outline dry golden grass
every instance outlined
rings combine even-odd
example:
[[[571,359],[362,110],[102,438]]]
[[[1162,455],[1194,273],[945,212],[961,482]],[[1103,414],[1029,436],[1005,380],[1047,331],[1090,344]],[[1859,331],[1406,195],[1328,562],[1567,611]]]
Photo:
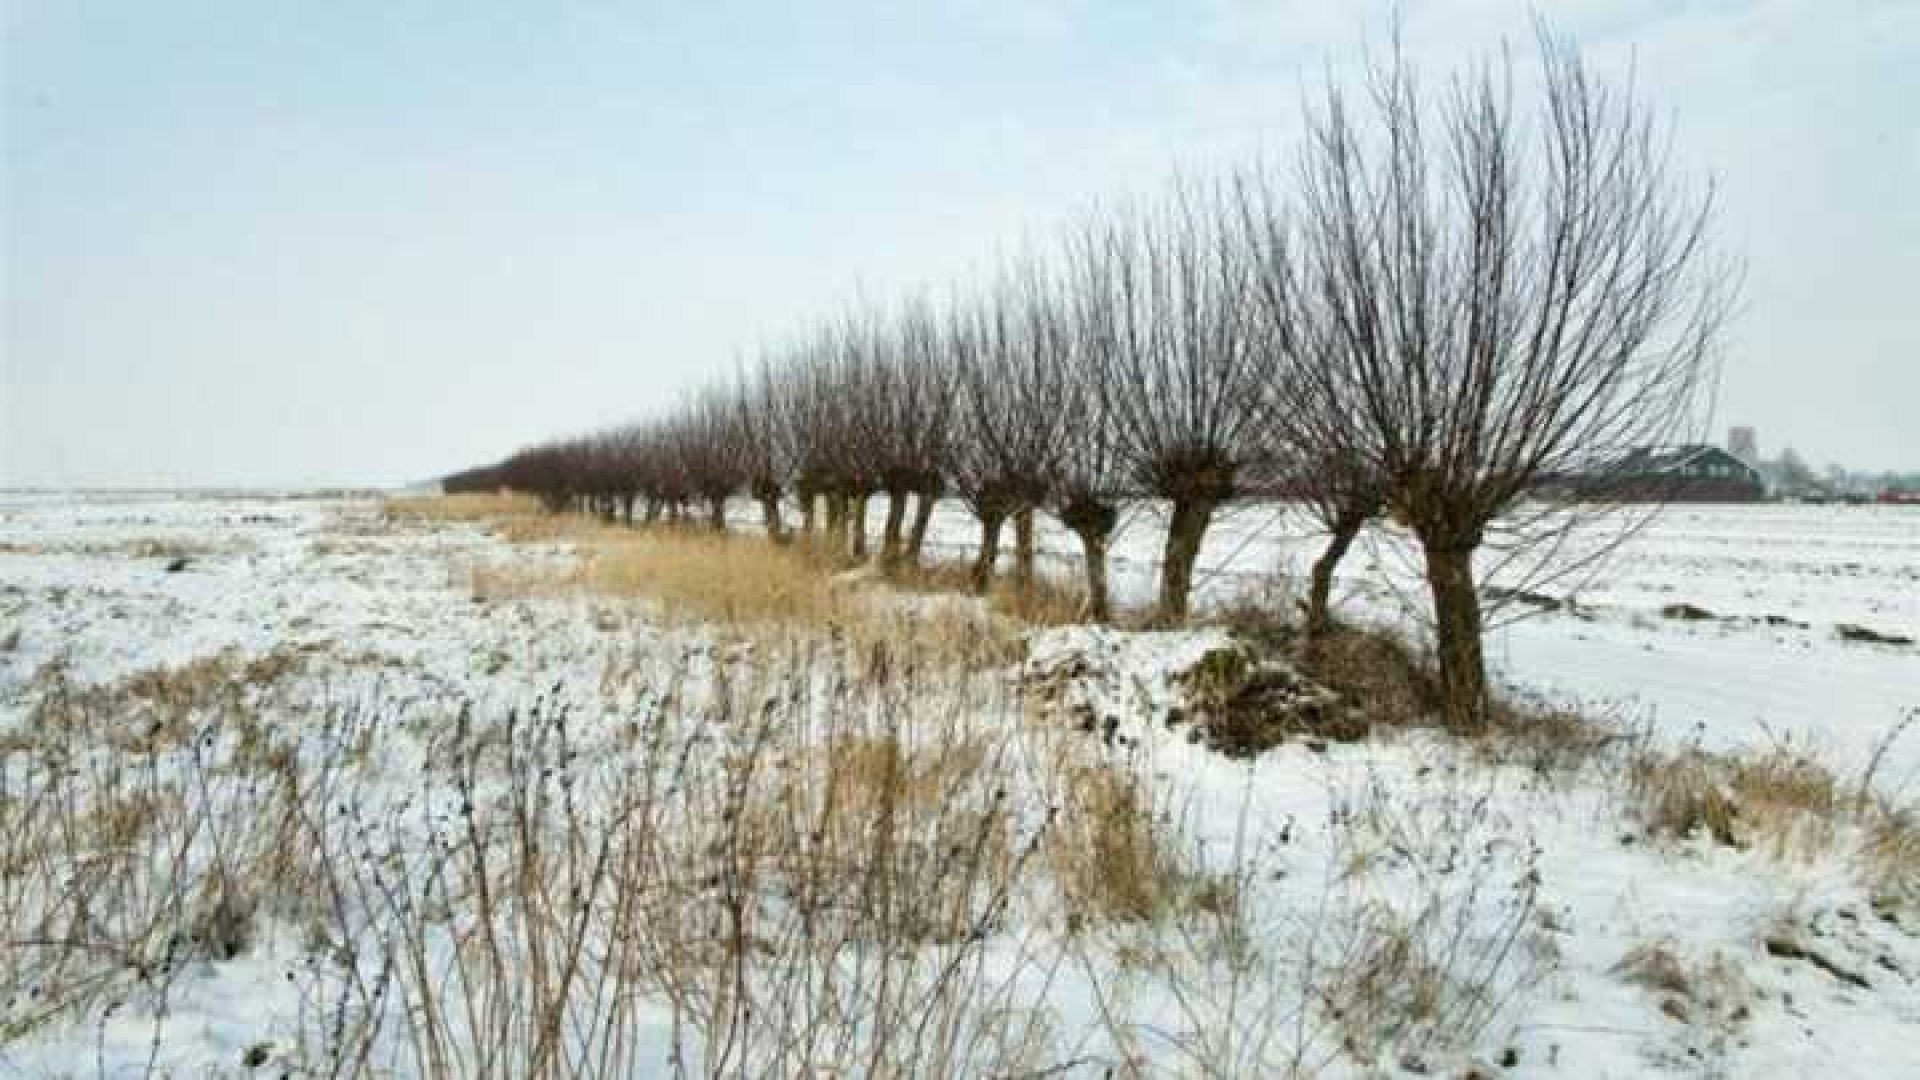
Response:
[[[1077,624],[1086,620],[1088,609],[1087,597],[1083,588],[1038,575],[1026,591],[1019,590],[1009,576],[1000,573],[994,578],[985,597],[988,608],[995,613],[1028,625],[1046,627]],[[972,594],[971,563],[962,560],[942,559],[915,565],[902,565],[888,572],[887,583],[909,592],[924,594]]]
[[[1694,750],[1671,757],[1649,754],[1632,762],[1629,783],[1638,803],[1640,820],[1652,834],[1684,838],[1700,832],[1721,844],[1740,847],[1744,834],[1735,797],[1726,780],[1721,762],[1709,755]]]
[[[971,591],[971,570],[969,562],[952,559],[938,559],[915,565],[901,565],[889,573],[889,581],[897,587],[914,593],[966,593]]]
[[[962,735],[922,739],[914,746],[897,735],[842,735],[803,750],[799,768],[783,769],[748,816],[747,843],[775,864],[801,876],[793,891],[817,902],[861,905],[869,918],[885,921],[885,930],[919,940],[950,941],[965,933],[982,896],[1008,890],[1018,869],[1012,822],[991,796],[1002,761],[986,741]]]
[[[1752,987],[1739,968],[1718,952],[1706,960],[1690,963],[1680,956],[1677,943],[1670,938],[1638,944],[1621,958],[1612,971],[1623,980],[1659,997],[1661,1013],[1682,1023],[1696,1023],[1713,1030],[1724,1030],[1749,1018]]]
[[[1043,577],[1038,577],[1025,591],[1016,588],[1009,580],[999,578],[989,592],[988,601],[991,610],[1004,616],[1032,626],[1049,627],[1072,625],[1087,621],[1088,604],[1084,590]]]
[[[1832,842],[1835,828],[1846,819],[1834,774],[1818,761],[1780,747],[1752,755],[1724,757],[1693,751],[1672,755],[1644,754],[1632,764],[1631,785],[1639,797],[1641,820],[1653,833],[1684,837],[1701,831],[1719,843],[1740,848],[1761,847],[1778,856],[1817,854]]]
[[[1675,942],[1665,939],[1658,941],[1644,942],[1629,950],[1612,970],[1626,981],[1656,992],[1679,994],[1690,994],[1693,980],[1687,965],[1677,956]]]
[[[314,653],[330,648],[330,643],[286,644],[251,659],[230,648],[177,666],[142,669],[113,682],[89,686],[73,682],[63,664],[49,663],[25,687],[34,702],[23,724],[0,741],[0,752],[29,752],[77,735],[128,754],[148,754],[182,745],[194,737],[196,723],[214,715],[242,727],[257,724],[261,705],[250,694],[269,691],[302,672]],[[112,723],[99,724],[102,716],[111,716]]]
[[[1920,818],[1913,807],[1899,807],[1871,788],[1870,775],[1857,784],[1843,781],[1820,760],[1781,746],[1747,755],[1712,755],[1696,751],[1669,754],[1643,749],[1628,765],[1628,790],[1644,827],[1652,834],[1679,837],[1701,834],[1727,846],[1762,852],[1778,859],[1816,860],[1845,845],[1856,851],[1861,875],[1876,904],[1892,911],[1920,905]]]
[[[618,531],[589,537],[570,583],[601,593],[650,597],[669,617],[695,622],[821,625],[845,621],[862,613],[866,603],[856,590],[821,574],[805,553],[758,539],[692,531],[650,530],[644,532]]]
[[[964,595],[970,591],[966,565],[948,562],[897,570],[883,578],[806,539],[775,545],[758,536],[715,532],[701,525],[656,525],[638,529],[580,514],[551,514],[524,496],[462,495],[393,498],[382,506],[383,521],[480,522],[510,543],[569,543],[578,560],[570,565],[522,566],[482,563],[461,568],[474,600],[488,602],[569,591],[647,598],[668,623],[714,625],[727,630],[806,627],[829,629],[863,639],[947,637],[960,646],[962,658],[977,658],[984,642],[996,656],[1009,653],[1008,634],[999,626],[985,633],[960,605],[919,605],[881,602],[875,585],[886,584],[906,593]],[[986,596],[985,611],[1017,624],[1051,626],[1081,621],[1087,605],[1080,590],[1044,579],[1022,594],[1002,576]]]
[[[391,521],[437,522],[485,522],[543,514],[538,501],[530,496],[505,493],[481,494],[397,496],[382,500],[381,515]]]
[[[477,603],[496,603],[541,595],[552,595],[568,587],[577,570],[571,565],[508,563],[489,561],[460,564],[456,569],[456,577],[464,578],[470,598]]]
[[[956,670],[981,670],[1019,659],[1018,629],[965,603],[919,603],[883,588],[878,576],[862,572],[833,574],[833,564],[805,545],[776,545],[757,537],[722,534],[699,528],[631,530],[570,517],[533,520],[538,528],[550,520],[573,545],[572,560],[545,564],[488,562],[469,565],[463,570],[471,596],[480,603],[573,592],[648,601],[650,621],[668,626],[701,627],[726,638],[772,641],[797,648],[807,640],[830,639],[851,665],[855,678],[884,680],[895,669],[933,666]]]
[[[616,543],[634,540],[636,532],[620,524],[580,514],[550,514],[536,510],[532,513],[501,516],[490,519],[491,528],[510,543],[521,544],[569,542],[579,544]]]
[[[1442,1013],[1449,999],[1457,994],[1445,970],[1430,955],[1430,942],[1398,912],[1383,902],[1367,903],[1352,914],[1345,927],[1350,935],[1342,954],[1342,974],[1324,991],[1346,1050],[1365,1065],[1377,1062],[1380,1049],[1406,1028],[1432,1024]]]
[[[1898,910],[1920,907],[1920,811],[1913,807],[1901,808],[1878,806],[1873,809],[1867,826],[1867,839],[1863,849],[1864,875],[1874,905],[1890,916]]]
[[[1055,762],[1053,782],[1059,786],[1059,815],[1046,849],[1047,864],[1067,909],[1069,927],[1098,923],[1154,923],[1175,910],[1192,892],[1196,878],[1169,840],[1169,831],[1162,828],[1140,779],[1132,773],[1104,763],[1066,760]]]
[[[1778,857],[1798,854],[1811,856],[1830,850],[1838,828],[1849,817],[1839,795],[1837,778],[1826,766],[1807,756],[1778,748],[1757,755],[1740,757],[1732,763],[1730,786],[1742,809],[1742,823],[1750,843],[1762,846]]]

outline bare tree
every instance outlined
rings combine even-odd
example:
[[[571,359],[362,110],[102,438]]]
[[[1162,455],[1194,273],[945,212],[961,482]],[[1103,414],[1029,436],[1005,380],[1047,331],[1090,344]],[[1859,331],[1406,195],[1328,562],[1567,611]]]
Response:
[[[792,434],[783,414],[785,400],[780,383],[782,374],[776,370],[771,359],[763,356],[758,367],[738,378],[732,404],[737,412],[736,429],[742,441],[741,460],[749,492],[762,509],[763,525],[769,540],[783,544],[788,538],[781,505],[792,474],[794,457]]]
[[[802,532],[833,550],[844,551],[848,548],[849,497],[856,483],[849,469],[857,455],[851,407],[848,399],[838,328],[824,325],[809,336],[795,353],[785,385],[784,419],[794,448],[795,484],[802,506]],[[825,502],[825,518],[816,534],[816,505]]]
[[[518,450],[501,465],[502,484],[512,490],[535,495],[548,511],[556,513],[572,508],[584,493],[585,483],[581,447],[577,441],[557,441]]]
[[[1366,524],[1381,514],[1386,500],[1386,478],[1351,446],[1346,434],[1353,402],[1329,399],[1325,381],[1301,377],[1300,366],[1324,361],[1305,344],[1302,324],[1306,308],[1286,197],[1271,174],[1257,167],[1237,174],[1234,186],[1239,225],[1250,251],[1262,325],[1256,331],[1262,409],[1255,485],[1270,495],[1302,503],[1328,539],[1311,570],[1308,594],[1303,606],[1307,637],[1320,638],[1332,627],[1331,596],[1335,572]]]
[[[1104,623],[1112,617],[1108,570],[1110,543],[1121,519],[1113,441],[1100,392],[1083,377],[1085,368],[1077,362],[1070,367],[1062,409],[1062,446],[1047,486],[1050,511],[1081,544],[1088,619]]]
[[[877,329],[885,340],[873,349],[875,363],[866,373],[867,386],[868,444],[877,462],[880,484],[889,501],[879,557],[883,568],[892,570],[903,562],[918,563],[934,503],[943,487],[950,417],[956,405],[954,369],[942,347],[939,319],[931,304],[918,297],[904,304],[896,316]],[[916,503],[915,516],[908,532],[906,510],[910,496]]]
[[[1030,588],[1034,574],[1031,514],[1047,502],[1048,486],[1063,448],[1066,387],[1071,375],[1066,356],[1069,328],[1048,296],[1044,271],[1030,259],[1006,270],[983,298],[954,304],[949,319],[949,346],[962,392],[961,421],[952,441],[950,459],[955,490],[981,523],[982,537],[972,575],[975,591],[986,591],[996,566],[1003,526],[1012,518],[1017,524],[1016,587]]]
[[[653,421],[639,429],[638,478],[642,493],[647,501],[647,523],[679,523],[687,518],[686,508],[694,493],[681,442],[667,422]]]
[[[902,438],[894,423],[897,392],[892,338],[885,314],[872,304],[861,304],[847,310],[837,329],[837,355],[832,365],[833,399],[837,418],[836,461],[834,469],[846,500],[844,551],[851,560],[864,560],[868,554],[868,512],[872,496],[886,489]]]
[[[1249,459],[1257,421],[1255,331],[1252,267],[1248,250],[1217,192],[1181,185],[1166,200],[1093,222],[1075,239],[1076,287],[1083,303],[1088,376],[1100,390],[1116,458],[1134,486],[1171,502],[1171,516],[1162,563],[1157,617],[1170,623],[1186,617],[1197,554],[1217,509],[1239,491],[1240,471]]]
[[[1422,546],[1447,721],[1460,730],[1484,725],[1488,697],[1473,556],[1507,516],[1536,511],[1526,501],[1548,479],[1589,474],[1634,446],[1665,442],[1697,425],[1713,376],[1712,354],[1734,279],[1706,248],[1712,192],[1689,193],[1679,183],[1645,110],[1630,93],[1597,85],[1570,46],[1539,33],[1541,107],[1537,127],[1524,132],[1512,102],[1510,62],[1484,63],[1454,79],[1431,105],[1399,52],[1371,72],[1366,125],[1337,90],[1309,118],[1311,138],[1299,175],[1299,283],[1287,305],[1302,419],[1329,450],[1384,478],[1388,506]],[[1559,531],[1536,528],[1525,535],[1553,543]]]

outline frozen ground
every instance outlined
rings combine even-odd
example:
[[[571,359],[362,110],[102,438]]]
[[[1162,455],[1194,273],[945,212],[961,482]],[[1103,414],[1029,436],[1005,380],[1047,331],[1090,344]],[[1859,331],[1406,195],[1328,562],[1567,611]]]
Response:
[[[994,988],[995,1033],[1015,1016],[1039,1046],[1025,1059],[1035,1075],[1350,1075],[1872,1077],[1920,1075],[1920,921],[1870,888],[1858,871],[1860,838],[1844,830],[1786,853],[1643,835],[1617,779],[1482,761],[1437,737],[1413,732],[1350,745],[1288,744],[1250,764],[1217,757],[1167,726],[1177,675],[1223,643],[1216,631],[1150,635],[1068,628],[1034,635],[1021,673],[1118,722],[1090,751],[1142,780],[1195,878],[1232,883],[1233,930],[1179,920],[1073,931],[1056,906],[1022,895],[982,945],[978,978]],[[482,726],[557,693],[578,709],[577,754],[608,764],[630,753],[632,715],[691,725],[707,713],[717,672],[736,661],[695,629],[663,630],[642,603],[575,593],[486,602],[470,586],[470,568],[564,562],[564,545],[509,545],[471,526],[387,526],[364,500],[0,495],[0,737],[0,796],[23,789],[37,744],[28,726],[53,664],[79,685],[108,685],[215,657],[299,656],[299,678],[265,707],[302,753],[324,758],[338,747],[303,741],[327,702],[364,701],[375,726],[356,791],[411,865],[434,828],[432,760],[463,712]],[[1920,515],[1897,510],[1745,509],[1680,510],[1634,542],[1608,575],[1579,591],[1577,614],[1543,613],[1501,630],[1494,654],[1515,684],[1635,710],[1670,735],[1732,746],[1792,735],[1855,757],[1920,700],[1920,652],[1840,641],[1840,622],[1920,637]],[[326,1074],[339,1049],[327,1036],[347,978],[314,957],[313,934],[274,912],[238,955],[198,958],[157,995],[142,977],[71,1015],[40,1019],[25,975],[0,1013],[0,1076],[181,1075]],[[1215,601],[1310,556],[1311,540],[1275,540],[1266,512],[1244,511],[1227,521],[1203,560]],[[641,1075],[699,1074],[717,1052],[678,1005],[650,996],[625,1017]],[[1034,774],[1048,745],[996,691],[983,691],[973,723]],[[1355,558],[1342,603],[1373,618],[1401,617],[1394,591],[1365,585],[1370,559],[1399,575],[1389,538]],[[1142,597],[1150,580],[1153,536],[1142,514],[1115,561],[1124,596]],[[410,1074],[413,1056],[395,1021],[360,1061],[371,1075]],[[1806,626],[1664,619],[1659,609],[1683,600],[1724,616],[1783,616]],[[1043,782],[1006,780],[1016,815],[1038,816],[1050,798]],[[427,983],[455,969],[460,951],[444,941],[429,950]],[[1919,761],[1908,743],[1888,777],[1897,791]],[[937,536],[963,545],[965,520],[948,516]],[[37,929],[5,926],[9,950]],[[1435,988],[1432,1002],[1407,998],[1414,982]],[[840,1075],[865,1073],[857,1053]],[[503,800],[515,781],[490,778]]]

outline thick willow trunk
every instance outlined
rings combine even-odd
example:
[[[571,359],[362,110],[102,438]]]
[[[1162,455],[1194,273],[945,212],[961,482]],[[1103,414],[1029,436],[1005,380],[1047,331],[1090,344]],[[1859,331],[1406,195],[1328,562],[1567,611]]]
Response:
[[[1433,600],[1439,680],[1444,722],[1455,732],[1468,733],[1485,730],[1489,704],[1483,648],[1482,614],[1472,572],[1472,547],[1463,544],[1429,543],[1424,545],[1427,579]]]
[[[884,524],[881,551],[881,566],[884,571],[891,572],[897,568],[901,558],[903,539],[902,535],[908,494],[903,491],[888,492],[888,505]]]
[[[726,500],[724,496],[709,498],[709,524],[713,531],[723,533],[727,531],[726,508]]]
[[[1184,622],[1188,615],[1194,567],[1217,503],[1211,498],[1184,498],[1175,500],[1163,556],[1157,618],[1162,624],[1175,625]]]
[[[1118,524],[1118,509],[1095,494],[1081,494],[1069,498],[1060,509],[1061,522],[1079,539],[1082,546],[1089,619],[1096,622],[1108,622],[1111,617],[1107,568],[1110,539]]]
[[[798,495],[801,513],[800,531],[803,538],[810,540],[814,539],[816,530],[816,511],[817,497],[815,493],[807,490],[801,490]]]
[[[1014,582],[1016,590],[1023,597],[1031,593],[1035,580],[1035,563],[1034,510],[1025,507],[1014,515],[1015,539],[1015,553]]]
[[[863,493],[852,497],[848,519],[849,539],[847,550],[851,558],[857,561],[866,559],[868,553],[867,532],[867,515],[870,497]]]
[[[1111,617],[1107,569],[1109,538],[1105,532],[1089,528],[1077,533],[1082,546],[1089,620],[1098,623],[1107,623]]]
[[[984,594],[990,588],[999,553],[1000,539],[1005,514],[994,513],[980,516],[981,541],[971,573],[971,583],[975,593]]]
[[[847,510],[847,501],[845,495],[831,493],[825,496],[825,505],[823,547],[837,555],[845,550]]]
[[[937,497],[932,492],[920,492],[915,499],[915,511],[906,546],[905,559],[908,565],[920,566],[925,543]]]

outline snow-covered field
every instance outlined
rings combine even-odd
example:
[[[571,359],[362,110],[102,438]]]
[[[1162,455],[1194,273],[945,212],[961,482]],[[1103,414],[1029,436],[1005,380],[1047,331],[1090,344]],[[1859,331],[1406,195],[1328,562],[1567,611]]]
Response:
[[[1845,640],[1838,629],[1848,625],[1920,642],[1920,510],[1911,507],[1695,506],[1669,507],[1596,565],[1563,557],[1573,568],[1534,586],[1537,591],[1570,604],[1553,611],[1516,601],[1495,612],[1488,656],[1511,686],[1593,711],[1643,722],[1664,733],[1720,749],[1788,739],[1809,740],[1830,757],[1854,766],[1865,762],[1889,731],[1920,706],[1920,648]],[[1202,603],[1229,601],[1238,592],[1302,584],[1322,542],[1304,515],[1257,503],[1229,511],[1210,534],[1196,575]],[[1400,539],[1377,530],[1364,538],[1343,566],[1336,601],[1347,615],[1399,626],[1417,626],[1425,611],[1417,564]],[[1113,555],[1116,594],[1144,608],[1152,599],[1163,522],[1148,507],[1130,513]],[[933,533],[954,552],[971,551],[974,528],[961,506],[943,506]],[[1076,541],[1043,522],[1040,541],[1064,575],[1076,572]],[[1894,745],[1892,774],[1920,783],[1920,737]],[[1662,610],[1685,603],[1716,616],[1705,621],[1667,618]]]
[[[973,607],[879,594],[879,632],[743,638],[661,617],[644,596],[475,584],[569,566],[567,543],[513,544],[472,525],[386,521],[367,499],[0,495],[0,991],[0,1075],[1103,1075],[1920,1076],[1920,881],[1879,876],[1856,822],[1797,821],[1779,845],[1654,835],[1635,785],[1602,755],[1566,768],[1474,750],[1427,731],[1386,732],[1357,743],[1291,741],[1249,762],[1218,756],[1169,723],[1185,672],[1229,645],[1221,630],[1148,633],[1069,628],[1021,634],[1020,658],[986,648],[960,671],[926,672],[916,644],[933,623],[988,619]],[[1920,649],[1843,640],[1840,624],[1920,638],[1920,514],[1897,509],[1763,508],[1677,509],[1636,538],[1565,606],[1503,626],[1490,650],[1507,681],[1718,749],[1813,744],[1849,776],[1881,736],[1920,705]],[[1295,523],[1254,507],[1225,520],[1201,561],[1213,603],[1305,565],[1316,545]],[[841,789],[806,779],[814,756],[883,737],[906,749],[905,803],[862,809],[850,844],[822,837]],[[1343,609],[1375,620],[1404,619],[1405,567],[1387,536],[1356,552],[1343,583]],[[1119,596],[1146,596],[1157,537],[1140,511],[1114,560]],[[1887,799],[1912,800],[1920,737],[1896,744],[1876,781]],[[958,550],[969,527],[944,513],[935,537]],[[1665,618],[1676,602],[1704,608],[1714,619]],[[944,904],[929,931],[917,891]],[[870,913],[911,911],[914,930]],[[781,857],[748,858],[746,835]],[[1151,876],[1106,880],[1137,861]]]

